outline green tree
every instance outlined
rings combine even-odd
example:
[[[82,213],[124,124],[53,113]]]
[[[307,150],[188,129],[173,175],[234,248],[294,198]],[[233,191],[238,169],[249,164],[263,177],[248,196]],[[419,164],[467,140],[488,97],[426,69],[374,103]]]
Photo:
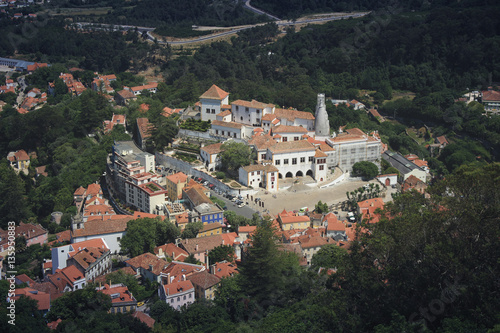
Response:
[[[162,152],[164,151],[165,147],[168,147],[172,142],[178,132],[178,128],[176,122],[172,117],[168,117],[160,116],[154,126],[153,130],[152,130],[150,139],[154,144],[155,149]]]
[[[221,147],[222,152],[220,153],[221,165],[228,170],[234,173],[242,166],[246,166],[250,164],[251,160],[252,152],[250,147],[246,144],[233,141],[229,141],[224,143]]]
[[[328,244],[323,246],[320,250],[313,255],[311,262],[311,268],[315,270],[321,267],[328,268],[339,268],[343,266],[346,257],[348,253],[344,248],[340,248],[338,245],[332,244]]]
[[[30,212],[28,210],[29,205],[26,199],[25,185],[22,180],[9,165],[7,160],[3,159],[0,163],[0,190],[2,194],[2,200],[0,200],[0,227],[5,228],[10,220],[17,223],[25,219],[30,216]]]
[[[129,254],[133,257],[148,252],[153,253],[154,247],[175,241],[175,240],[180,234],[179,228],[167,221],[162,221],[158,218],[153,219],[149,218],[130,220],[127,224],[127,231],[125,235],[120,241],[123,251]]]
[[[196,238],[196,237],[198,233],[203,227],[203,223],[200,221],[196,222],[192,222],[187,224],[185,228],[182,232],[181,234],[181,238],[185,239]]]
[[[327,213],[329,210],[328,205],[320,200],[315,206],[315,212],[321,214]]]
[[[352,168],[353,176],[359,176],[364,178],[365,179],[372,179],[377,176],[379,172],[378,168],[374,163],[366,161],[362,161],[354,164]]]
[[[233,262],[235,253],[234,248],[230,245],[221,245],[212,249],[208,254],[209,259],[211,264],[213,264],[217,262],[224,261]]]

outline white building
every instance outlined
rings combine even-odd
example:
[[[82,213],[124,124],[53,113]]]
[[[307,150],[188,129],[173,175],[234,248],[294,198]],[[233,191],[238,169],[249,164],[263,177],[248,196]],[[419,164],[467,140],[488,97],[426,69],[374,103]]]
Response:
[[[355,163],[363,161],[369,161],[379,166],[380,164],[381,149],[382,145],[381,140],[375,135],[371,136],[356,128],[353,128],[332,138],[326,140],[327,144],[334,148],[337,154],[338,165],[344,172],[352,170],[352,167]]]
[[[210,121],[216,120],[216,116],[223,110],[225,105],[228,105],[229,97],[229,93],[221,89],[214,84],[200,97],[200,105],[201,119],[204,121],[212,120]]]
[[[246,138],[246,133],[244,124],[233,122],[226,122],[217,120],[213,120],[211,124],[210,134],[213,136],[218,137],[222,139],[226,139],[230,138],[241,139]]]
[[[218,166],[219,162],[218,154],[222,151],[221,150],[222,143],[215,143],[217,144],[213,144],[205,146],[200,149],[200,155],[208,171],[214,171],[217,166]]]
[[[312,177],[318,182],[325,180],[327,174],[326,159],[327,155],[319,150],[312,144],[306,140],[299,140],[301,141],[280,142],[275,145],[268,148],[267,151],[267,160],[271,160],[273,165],[279,170],[279,178],[290,178],[308,175]]]
[[[185,305],[189,305],[193,303],[195,299],[195,292],[193,284],[188,280],[184,281],[174,282],[164,285],[160,285],[158,292],[160,299],[165,301],[165,302],[176,310],[180,311],[181,307]]]
[[[262,117],[267,114],[272,114],[274,111],[274,104],[269,104],[263,103],[253,100],[250,102],[242,100],[238,100],[231,103],[231,110],[233,117],[233,121],[236,122],[251,126],[261,126]]]
[[[255,188],[261,187],[271,192],[277,192],[278,188],[279,188],[278,173],[279,170],[274,166],[270,164],[262,165],[264,164],[256,164],[243,167],[240,167],[239,172],[239,180],[243,185],[248,186]]]
[[[295,126],[279,125],[271,129],[271,136],[279,135],[275,138],[277,142],[298,141],[303,139],[307,135],[308,131],[307,129],[301,126]]]

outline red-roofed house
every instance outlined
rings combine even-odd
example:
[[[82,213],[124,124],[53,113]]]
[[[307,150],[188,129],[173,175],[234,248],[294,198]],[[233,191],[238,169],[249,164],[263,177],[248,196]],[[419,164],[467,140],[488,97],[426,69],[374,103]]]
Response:
[[[309,227],[310,225],[310,221],[309,217],[305,215],[299,216],[295,216],[293,213],[284,211],[287,213],[285,215],[283,212],[278,214],[277,219],[278,222],[282,230],[299,229],[304,229]]]
[[[193,285],[191,281],[187,280],[188,281],[183,281],[175,282],[168,284],[160,286],[159,291],[159,295],[160,299],[165,301],[169,305],[180,312],[181,307],[185,305],[187,306],[193,303],[195,299],[195,290]]]
[[[113,127],[119,125],[127,126],[126,125],[126,115],[118,114],[114,114],[113,112],[112,121],[106,120],[103,123],[104,129],[104,133],[106,134],[112,131]]]
[[[185,258],[186,258],[190,255],[184,250],[172,243],[167,244],[155,247],[154,252],[159,258],[169,258],[173,261],[178,261],[183,262]]]
[[[422,181],[416,177],[412,175],[411,174],[404,182],[402,186],[402,192],[406,192],[411,190],[415,190],[420,193],[424,195],[428,186]]]
[[[151,318],[150,316],[145,313],[141,311],[136,311],[131,315],[135,318],[136,318],[145,324],[150,328],[152,329],[153,328],[155,323],[155,319]]]
[[[215,275],[212,274],[205,270],[201,272],[190,275],[187,279],[192,282],[195,289],[195,299],[206,299],[213,300],[215,297],[215,291],[220,282],[221,279]]]
[[[146,146],[146,141],[150,136],[151,138],[151,133],[153,126],[154,125],[150,124],[148,118],[138,118],[136,119],[137,127],[137,143],[140,148],[144,150]]]
[[[221,151],[222,141],[221,143],[217,143],[205,146],[200,149],[200,155],[202,159],[205,163],[206,168],[210,171],[213,171],[217,167],[219,163],[219,159],[217,157],[218,155]]]
[[[182,198],[182,189],[186,187],[188,182],[188,176],[181,172],[180,172],[173,174],[166,177],[166,187],[169,199],[173,202],[177,200]]]
[[[486,91],[482,91],[481,94],[481,101],[484,106],[485,111],[488,113],[499,113],[500,111],[500,92],[498,91],[492,90],[488,90]]]
[[[15,296],[10,299],[14,300],[18,300],[22,296],[28,297],[37,301],[37,309],[43,314],[47,313],[50,309],[50,294],[43,292],[30,288],[21,288],[14,291]]]
[[[121,313],[134,312],[137,307],[137,301],[132,294],[125,285],[121,284],[116,284],[112,285],[104,284],[104,286],[95,288],[96,290],[110,296],[111,298],[112,306],[109,312],[112,313]]]
[[[145,253],[130,259],[125,262],[127,266],[135,270],[137,274],[150,281],[161,283],[161,274],[164,269],[168,266],[168,262],[166,260],[159,258],[155,255],[150,253]]]
[[[34,244],[38,244],[42,245],[47,242],[48,232],[41,225],[37,224],[26,223],[20,222],[20,224],[15,227],[15,237],[24,237],[26,241],[26,246],[30,246]],[[8,240],[8,231],[0,229],[0,244],[4,245]]]
[[[14,152],[9,152],[9,153],[7,157],[10,163],[11,168],[12,167],[18,172],[22,170],[27,170],[30,164],[30,159],[26,151],[22,149]]]
[[[380,215],[374,212],[378,209],[384,209],[384,201],[380,198],[372,198],[374,199],[369,199],[359,202],[358,203],[358,214],[361,215],[363,220],[366,220],[367,223],[375,223],[379,221]]]

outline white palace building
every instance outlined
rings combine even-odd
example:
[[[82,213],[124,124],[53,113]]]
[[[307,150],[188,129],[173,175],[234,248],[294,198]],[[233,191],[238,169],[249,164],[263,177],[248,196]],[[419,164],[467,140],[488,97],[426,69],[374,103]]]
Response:
[[[233,139],[247,143],[257,152],[256,163],[239,169],[239,182],[246,186],[262,187],[274,193],[279,187],[279,179],[309,176],[319,183],[325,181],[330,168],[338,167],[348,173],[356,162],[369,161],[379,165],[382,151],[382,144],[377,132],[367,134],[357,128],[331,133],[327,114],[324,94],[318,94],[315,114],[291,109],[276,108],[275,105],[256,101],[237,100],[228,105],[229,93],[214,85],[200,97],[200,111],[202,120],[212,120],[210,135],[223,141]],[[212,162],[213,158],[205,164],[213,169],[217,164]],[[212,150],[209,145],[201,149]],[[216,151],[221,151],[219,142]]]

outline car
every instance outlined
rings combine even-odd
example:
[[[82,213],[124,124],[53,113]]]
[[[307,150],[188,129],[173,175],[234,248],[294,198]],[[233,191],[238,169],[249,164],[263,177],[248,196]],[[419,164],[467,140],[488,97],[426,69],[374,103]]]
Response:
[[[243,201],[242,203],[238,205],[238,208],[241,208],[245,206],[246,205]]]
[[[203,184],[205,186],[209,185],[208,184],[208,181],[204,181]]]
[[[231,201],[236,202],[238,199],[239,198],[233,197],[231,200]]]
[[[137,305],[137,307],[140,307],[144,305],[146,303],[142,302],[138,302]]]

